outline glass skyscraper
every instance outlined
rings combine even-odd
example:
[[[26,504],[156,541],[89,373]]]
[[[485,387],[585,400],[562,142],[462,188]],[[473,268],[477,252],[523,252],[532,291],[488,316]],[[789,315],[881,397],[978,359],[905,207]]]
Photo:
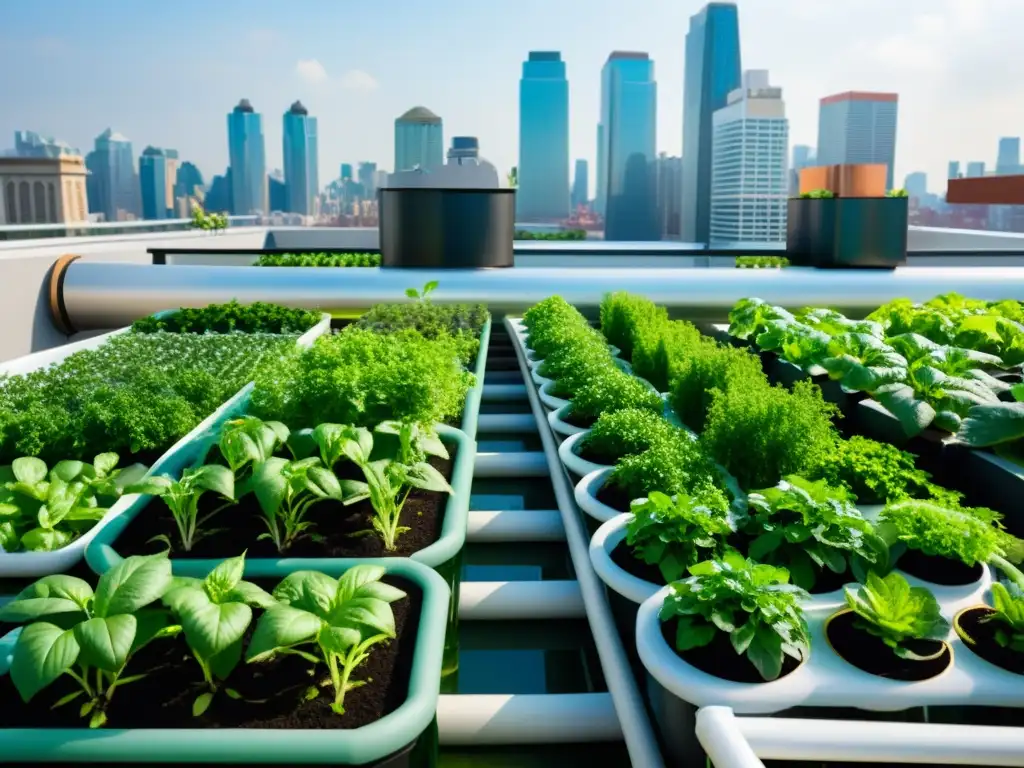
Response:
[[[168,174],[168,161],[164,151],[149,145],[142,153],[139,160],[139,177],[141,193],[142,214],[144,219],[151,220],[156,220],[168,218],[167,192]]]
[[[87,192],[90,212],[103,214],[105,220],[110,222],[134,219],[140,215],[139,182],[136,172],[131,141],[122,135],[109,128],[95,139],[94,149],[86,158],[86,166],[90,174],[87,180]]]
[[[424,107],[418,105],[395,120],[395,172],[405,171],[418,167],[428,170],[442,167],[444,163],[443,127],[441,118]]]
[[[660,240],[656,191],[656,108],[657,94],[653,62],[646,53],[612,52],[602,71],[601,110],[599,158],[603,166],[597,170],[605,198],[605,239],[620,241]]]
[[[310,216],[315,213],[314,202],[319,192],[318,173],[318,143],[317,118],[308,116],[308,110],[297,100],[283,116],[283,149],[285,194],[284,211]]]
[[[559,52],[530,52],[523,65],[520,92],[518,184],[516,195],[516,218],[522,222],[558,221],[567,218],[570,210],[569,165],[569,92],[565,66]]]
[[[589,167],[586,159],[577,159],[575,162],[575,169],[574,178],[571,196],[571,204],[574,209],[587,204],[589,200]]]
[[[681,239],[685,242],[707,243],[710,231],[710,202],[713,131],[712,120],[714,112],[726,106],[729,93],[741,86],[741,68],[738,11],[734,3],[710,3],[690,19],[690,27],[686,37],[684,83],[683,146]]]
[[[227,117],[229,152],[229,165],[231,172],[232,214],[245,215],[268,212],[268,195],[264,140],[261,115],[255,112],[248,99],[242,99]]]

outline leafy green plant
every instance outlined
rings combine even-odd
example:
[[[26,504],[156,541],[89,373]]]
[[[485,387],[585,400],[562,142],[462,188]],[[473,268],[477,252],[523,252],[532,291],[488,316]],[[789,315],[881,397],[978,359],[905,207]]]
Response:
[[[568,410],[568,419],[580,422],[593,421],[603,414],[626,409],[637,409],[659,414],[665,409],[660,395],[635,377],[614,367],[610,367],[595,373],[591,379],[576,390]]]
[[[683,440],[682,436],[677,436],[678,430],[670,425],[660,414],[647,410],[629,408],[602,414],[578,444],[580,452],[603,458],[617,460],[627,455],[642,453],[661,440],[674,438]]]
[[[148,672],[125,675],[133,656],[152,641],[178,634],[182,627],[172,623],[167,611],[149,607],[163,596],[172,583],[171,564],[164,554],[145,557],[129,557],[100,577],[95,592],[85,580],[66,575],[45,576],[26,589],[0,611],[0,621],[27,625],[21,629],[15,645],[9,675],[21,698],[26,703],[66,674],[80,689],[59,699],[53,706],[59,707],[84,698],[79,711],[82,718],[89,718],[90,729],[105,725],[107,705],[118,688],[147,677]]]
[[[845,587],[845,595],[848,606],[857,616],[855,627],[877,637],[899,657],[911,660],[921,660],[925,658],[913,652],[907,645],[908,640],[943,641],[948,633],[950,624],[941,614],[938,601],[927,588],[910,586],[904,577],[895,571],[882,578],[873,572],[868,572],[866,583]]]
[[[753,562],[734,552],[728,552],[721,559],[702,562],[690,567],[690,578],[671,584],[672,593],[666,598],[660,614],[662,622],[677,618],[676,649],[682,652],[709,645],[719,633],[727,633],[737,656],[746,656],[765,681],[776,680],[781,673],[786,655],[801,662],[809,655],[809,631],[799,602],[809,597],[803,590],[788,584],[789,574],[784,569]]]
[[[92,464],[81,461],[61,460],[51,469],[40,459],[33,457],[19,457],[10,466],[0,467],[0,553],[53,551],[65,547],[90,529],[107,514],[111,505],[123,494],[138,492],[147,469],[140,464],[123,469],[116,468],[119,458],[115,452],[96,455]]]
[[[960,424],[956,437],[959,442],[975,448],[993,448],[997,454],[1018,463],[1024,461],[1024,394],[1024,385],[1018,384],[1010,389],[1014,402],[998,402],[972,406]]]
[[[290,574],[273,590],[273,598],[279,604],[268,608],[260,618],[246,654],[248,662],[260,662],[279,654],[296,653],[325,665],[334,694],[331,708],[338,714],[344,714],[344,697],[348,691],[367,682],[353,680],[352,675],[378,645],[396,637],[395,617],[390,604],[407,596],[404,592],[382,581],[385,571],[379,566],[359,565],[347,570],[337,581],[317,572],[301,571]],[[320,694],[320,686],[312,686],[307,692],[307,698],[314,698]]]
[[[241,660],[244,636],[253,620],[252,606],[268,609],[278,605],[272,596],[256,585],[243,580],[245,553],[218,564],[205,578],[176,577],[161,599],[171,611],[181,628],[191,651],[202,671],[205,689],[193,701],[192,714],[198,717],[208,709],[214,697],[222,689],[232,699],[244,698],[237,690],[223,685]]]
[[[836,407],[823,401],[819,387],[807,381],[798,381],[790,391],[755,380],[715,392],[701,441],[710,456],[735,476],[742,488],[766,488],[785,475],[798,474],[821,463],[823,457],[833,450],[838,436],[831,422]]]
[[[338,267],[343,268],[364,267],[379,267],[381,263],[381,257],[379,253],[333,253],[319,252],[317,253],[291,253],[277,254],[265,253],[260,255],[254,265],[258,267]]]
[[[638,331],[650,324],[660,325],[668,321],[667,310],[644,297],[624,292],[616,292],[605,295],[600,306],[600,328],[608,342],[621,350],[624,359],[631,360]]]
[[[637,325],[631,360],[634,373],[650,382],[660,392],[669,391],[681,364],[685,363],[698,348],[704,338],[699,329],[689,321],[677,320],[661,321],[656,317]]]
[[[845,491],[796,476],[788,476],[772,488],[749,494],[748,499],[749,516],[741,528],[751,539],[746,553],[754,560],[787,568],[795,584],[807,590],[814,589],[820,571],[826,569],[840,575],[847,572],[852,557],[856,555],[883,568],[888,565],[888,544],[874,532],[873,527],[850,502]]]
[[[415,299],[423,303],[428,303],[430,294],[439,286],[438,281],[428,281],[421,289],[409,288],[405,289],[405,295],[410,298]]]
[[[833,199],[836,195],[831,190],[825,189],[819,189],[801,193],[800,193],[798,198],[805,199]]]
[[[194,228],[214,232],[226,229],[229,223],[228,216],[224,213],[220,213],[206,212],[198,203],[192,202],[192,217],[191,226]]]
[[[234,300],[225,304],[211,304],[201,308],[181,308],[168,315],[160,317],[150,316],[136,321],[132,326],[132,333],[156,333],[162,331],[173,333],[250,333],[303,334],[321,321],[321,314],[317,312],[290,308],[275,304],[259,302],[243,305]]]
[[[626,526],[626,542],[632,549],[634,555],[643,562],[658,567],[666,584],[682,578],[690,567],[702,561],[719,557],[727,551],[726,538],[736,530],[735,521],[731,518],[725,497],[719,492],[704,490],[700,496],[678,494],[671,496],[654,491],[645,499],[637,499],[631,506],[632,518]]]
[[[994,624],[994,640],[1002,647],[1018,653],[1024,653],[1024,589],[1016,584],[1005,585],[1000,582],[992,582],[992,612],[983,617],[985,622]]]
[[[262,511],[267,532],[260,535],[259,540],[272,540],[279,553],[283,553],[302,537],[308,535],[314,524],[305,518],[313,505],[326,500],[344,502],[346,498],[342,483],[330,469],[322,465],[319,457],[311,457],[292,461],[279,457],[272,457],[255,466],[250,485]]]
[[[908,198],[909,196],[907,190],[902,188],[892,189],[887,192],[885,197],[894,198]]]
[[[531,350],[542,358],[559,348],[566,333],[578,334],[585,329],[590,331],[589,325],[581,313],[559,296],[553,296],[538,303],[524,313],[523,322],[529,333],[528,344]]]
[[[723,346],[708,338],[689,350],[688,356],[679,362],[671,386],[669,402],[682,421],[697,432],[701,432],[705,429],[715,390],[725,393],[734,388],[761,390],[768,384],[759,359],[745,350]]]
[[[178,543],[183,551],[189,552],[198,540],[221,530],[207,527],[207,523],[224,509],[236,504],[234,472],[227,467],[217,464],[209,464],[185,469],[178,480],[168,475],[146,478],[144,492],[160,496],[170,512],[177,528]],[[212,492],[218,495],[224,503],[200,516],[199,503],[205,492]],[[167,535],[159,535],[152,540],[165,543],[170,551],[175,545]]]
[[[778,256],[741,256],[736,258],[735,263],[736,268],[781,268],[790,266],[790,262],[786,257]]]
[[[218,449],[234,476],[235,480],[239,479],[245,469],[264,462],[273,456],[278,446],[286,444],[291,432],[283,423],[275,421],[265,421],[249,415],[226,422],[222,427],[218,441]]]
[[[480,346],[480,335],[483,327],[490,316],[484,304],[437,304],[427,301],[418,301],[412,303],[375,305],[354,323],[355,327],[371,330],[378,333],[389,333],[410,328],[416,330],[427,339],[440,339],[450,336],[460,348],[460,358],[466,366],[475,362]]]

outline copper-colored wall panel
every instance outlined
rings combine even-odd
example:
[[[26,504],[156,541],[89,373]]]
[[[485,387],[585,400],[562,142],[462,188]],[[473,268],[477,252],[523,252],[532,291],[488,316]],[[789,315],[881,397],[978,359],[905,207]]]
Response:
[[[800,194],[826,188],[841,197],[884,197],[886,190],[887,168],[885,164],[853,164],[811,167],[800,170]]]
[[[946,198],[947,203],[1007,205],[1024,205],[1024,175],[1006,175],[1000,176],[954,179],[949,180]]]

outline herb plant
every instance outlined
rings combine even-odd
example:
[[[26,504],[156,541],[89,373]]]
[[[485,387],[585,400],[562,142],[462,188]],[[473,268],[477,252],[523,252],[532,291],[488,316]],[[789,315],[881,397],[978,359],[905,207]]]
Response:
[[[178,543],[183,551],[189,552],[198,540],[224,529],[207,528],[207,524],[218,512],[237,503],[235,495],[235,476],[230,468],[217,464],[209,464],[196,467],[186,468],[177,480],[168,475],[148,478],[145,482],[145,492],[160,496],[170,512],[177,528]],[[207,491],[217,494],[223,503],[210,512],[200,515],[199,502]],[[174,543],[165,535],[159,535],[152,540],[165,542],[169,550],[174,548]]]
[[[786,257],[776,256],[741,256],[736,258],[736,268],[780,268],[789,266],[790,262]]]
[[[883,578],[869,571],[866,583],[844,587],[847,604],[857,615],[856,627],[877,637],[899,657],[911,660],[925,659],[906,646],[908,640],[943,641],[948,633],[950,625],[941,614],[938,601],[927,588],[910,586],[904,577],[893,571]]]
[[[665,582],[669,583],[682,578],[690,567],[702,561],[719,557],[727,551],[726,538],[736,530],[723,494],[713,492],[695,496],[680,494],[672,496],[653,491],[647,498],[634,501],[631,507],[632,517],[626,528],[626,542],[632,549],[634,555],[643,562],[658,567]]]
[[[260,618],[246,654],[248,662],[260,662],[278,654],[297,653],[325,665],[334,694],[332,708],[337,714],[344,714],[344,697],[348,691],[367,682],[352,679],[352,675],[378,645],[394,638],[396,634],[394,615],[390,604],[407,596],[404,592],[382,581],[385,570],[379,566],[359,565],[348,570],[337,581],[317,572],[303,571],[290,574],[274,589],[273,598],[280,604],[268,608]],[[307,699],[319,696],[321,686],[312,686],[307,692]]]
[[[82,718],[89,718],[89,728],[100,728],[107,720],[106,709],[117,688],[145,678],[148,672],[124,675],[133,656],[155,639],[173,636],[181,631],[165,610],[150,608],[151,604],[160,599],[172,583],[170,561],[163,554],[145,557],[129,557],[100,577],[95,591],[82,579],[65,575],[46,576],[26,589],[0,611],[0,621],[24,624],[15,646],[9,675],[21,698],[26,703],[66,674],[78,684],[79,689],[59,699],[53,706],[58,707],[84,699],[79,711]]]
[[[556,338],[563,328],[581,328],[588,325],[581,313],[559,296],[552,296],[538,303],[524,313],[523,320],[529,334],[529,346],[537,355],[544,357],[559,347]]]
[[[690,322],[682,320],[667,320],[660,323],[655,317],[637,326],[632,355],[632,365],[635,374],[651,382],[659,392],[669,391],[679,369],[698,349],[704,338],[699,329]]]
[[[993,610],[983,620],[994,624],[994,640],[1002,647],[1018,653],[1024,653],[1024,590],[1016,584],[1005,585],[1000,582],[993,582],[992,589]]]
[[[667,310],[644,297],[624,292],[617,292],[605,295],[600,306],[600,323],[601,331],[610,343],[620,349],[625,360],[631,359],[637,334],[643,328],[651,324],[658,326],[668,321]]]
[[[253,266],[262,267],[379,267],[381,263],[380,254],[372,253],[334,253],[318,252],[309,253],[261,254]]]
[[[706,425],[714,391],[727,392],[734,388],[757,390],[764,389],[757,384],[767,384],[767,380],[762,370],[760,361],[746,350],[723,346],[712,340],[706,339],[689,350],[689,354],[678,364],[671,386],[670,403],[682,421],[697,432],[702,432]]]
[[[284,553],[299,539],[307,535],[314,524],[305,518],[313,505],[325,500],[344,501],[345,497],[341,482],[331,470],[323,466],[319,457],[311,457],[292,461],[279,457],[272,457],[255,466],[250,484],[261,509],[267,532],[260,535],[259,539],[272,540],[279,553]]]
[[[267,461],[279,446],[287,443],[291,432],[283,423],[275,421],[263,421],[250,415],[226,422],[221,430],[218,442],[218,449],[237,481],[246,468]]]
[[[672,592],[666,599],[660,614],[662,622],[677,618],[676,650],[683,652],[708,645],[720,633],[727,633],[738,656],[746,656],[765,681],[776,680],[781,673],[786,655],[801,662],[809,654],[809,631],[799,602],[809,596],[803,590],[788,584],[789,574],[783,569],[747,560],[737,553],[731,551],[718,560],[705,561],[689,568],[690,578],[671,584]]]
[[[616,368],[612,367],[595,375],[590,381],[583,385],[576,391],[569,407],[569,418],[577,420],[596,420],[600,415],[629,408],[658,413],[663,411],[664,405],[660,395],[635,377]]]
[[[181,308],[170,314],[162,317],[150,316],[136,321],[132,326],[132,333],[155,333],[161,331],[173,333],[229,333],[233,332],[250,333],[301,334],[315,326],[322,318],[318,312],[290,308],[275,304],[259,302],[247,305],[232,301],[225,304],[211,304],[201,308]]]
[[[647,410],[629,408],[602,414],[579,444],[579,451],[609,460],[617,460],[627,455],[641,453],[663,439],[684,439],[677,429],[671,426],[660,414]]]
[[[677,439],[659,441],[642,453],[624,456],[607,477],[606,486],[632,500],[645,497],[656,491],[668,494],[680,494],[701,495],[707,504],[707,494],[724,494],[726,484],[721,472],[714,464],[696,441],[684,433]]]

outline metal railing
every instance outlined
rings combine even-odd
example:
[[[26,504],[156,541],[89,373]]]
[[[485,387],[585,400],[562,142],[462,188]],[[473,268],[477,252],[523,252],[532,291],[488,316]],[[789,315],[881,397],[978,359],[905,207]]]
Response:
[[[192,219],[166,219],[162,220],[144,220],[113,222],[54,223],[6,225],[0,226],[0,241],[71,237],[109,236],[184,231],[192,228]],[[249,216],[230,216],[228,222],[230,227],[259,226],[262,222],[262,217],[255,215]]]

